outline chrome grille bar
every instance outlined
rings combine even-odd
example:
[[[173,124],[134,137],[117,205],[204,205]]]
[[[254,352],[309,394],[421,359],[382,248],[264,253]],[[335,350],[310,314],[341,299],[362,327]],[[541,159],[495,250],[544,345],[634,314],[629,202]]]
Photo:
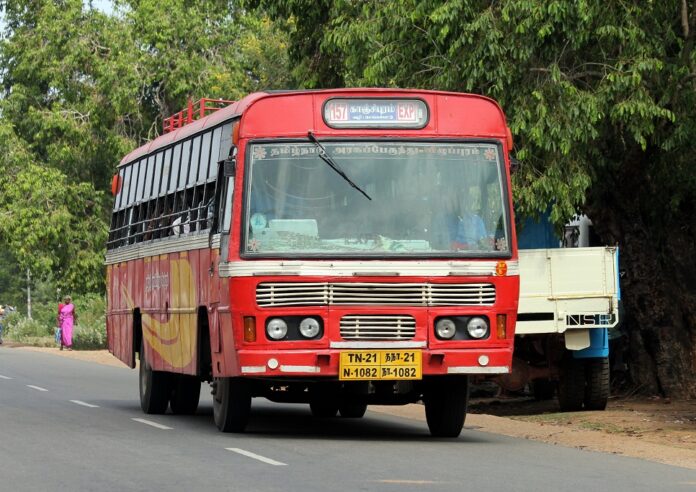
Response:
[[[258,285],[256,293],[257,303],[260,307],[304,306],[345,305],[380,305],[423,306],[494,305],[496,297],[495,285],[491,284],[442,284],[420,283],[408,284],[388,283],[303,283],[262,283]]]
[[[359,315],[346,315],[341,318],[340,325],[340,333],[342,338],[346,340],[408,340],[413,338],[416,332],[415,319],[407,315],[377,315],[361,314]]]

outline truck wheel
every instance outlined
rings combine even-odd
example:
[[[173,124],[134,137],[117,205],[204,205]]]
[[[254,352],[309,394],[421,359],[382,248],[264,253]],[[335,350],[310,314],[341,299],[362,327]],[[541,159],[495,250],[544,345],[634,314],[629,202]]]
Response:
[[[536,379],[531,381],[531,387],[534,398],[537,401],[544,401],[552,399],[554,397],[555,389],[555,383],[548,379]]]
[[[432,437],[458,437],[463,427],[467,410],[469,390],[468,376],[443,376],[430,379],[426,384],[423,397],[425,406],[426,420]]]
[[[607,356],[603,358],[589,359],[586,360],[586,383],[584,399],[585,409],[590,410],[605,410],[610,393],[610,380],[609,361]]]
[[[353,402],[348,403],[343,403],[339,405],[338,409],[342,418],[362,418],[366,412],[367,407],[367,403]]]
[[[172,393],[170,399],[170,406],[173,413],[179,415],[194,414],[198,408],[200,396],[201,382],[197,377],[185,375],[176,375],[172,385]]]
[[[569,353],[561,365],[560,377],[558,385],[558,399],[561,411],[578,411],[582,409],[585,393],[585,374],[583,361],[573,358]]]
[[[164,414],[168,406],[171,389],[171,374],[153,370],[146,358],[144,345],[141,341],[141,351],[139,373],[139,390],[141,409],[147,414]]]
[[[219,430],[223,432],[243,432],[247,426],[250,414],[251,404],[251,392],[247,381],[240,378],[215,378],[213,382],[213,410],[214,420]]]

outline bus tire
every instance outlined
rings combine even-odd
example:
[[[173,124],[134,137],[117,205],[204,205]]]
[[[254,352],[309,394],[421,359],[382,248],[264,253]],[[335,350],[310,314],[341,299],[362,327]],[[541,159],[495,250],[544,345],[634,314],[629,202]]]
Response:
[[[554,397],[555,389],[555,383],[548,379],[535,379],[531,381],[531,388],[535,401],[543,401],[550,400]]]
[[[423,398],[425,406],[426,420],[432,437],[441,437],[454,438],[459,436],[463,427],[467,411],[469,388],[469,376],[439,376],[426,382]]]
[[[366,412],[367,408],[367,403],[357,402],[346,402],[339,405],[338,410],[342,418],[362,418]]]
[[[608,357],[589,359],[586,360],[586,383],[584,399],[585,410],[604,410],[607,405],[608,399],[610,395],[610,374]]]
[[[574,359],[570,353],[561,364],[560,378],[558,384],[558,399],[560,410],[564,412],[573,411],[581,411],[585,396],[585,374],[583,361],[579,359]]]
[[[309,404],[312,415],[317,418],[331,418],[336,417],[339,407],[338,405],[328,400],[314,400]]]
[[[215,424],[221,432],[232,432],[239,433],[244,432],[249,420],[251,405],[251,393],[248,381],[240,378],[226,378],[214,378],[213,405],[213,412]]]
[[[182,375],[176,375],[172,385],[172,391],[170,399],[170,406],[173,413],[179,415],[187,415],[194,414],[198,408],[200,396],[201,382],[196,376]]]
[[[317,418],[331,418],[336,417],[339,409],[340,396],[340,385],[329,382],[319,382],[310,387],[310,400],[309,404],[312,415]]]
[[[139,389],[141,409],[147,414],[164,414],[168,406],[171,389],[171,376],[168,372],[153,371],[146,357],[143,343],[141,342],[139,377]]]

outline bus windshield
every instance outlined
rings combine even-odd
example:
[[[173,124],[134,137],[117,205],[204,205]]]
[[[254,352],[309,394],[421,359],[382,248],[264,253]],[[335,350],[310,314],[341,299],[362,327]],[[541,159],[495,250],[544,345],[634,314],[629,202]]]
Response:
[[[246,193],[244,254],[255,256],[285,255],[390,256],[506,256],[510,254],[508,207],[504,184],[504,165],[499,146],[494,143],[466,143],[423,141],[337,142],[321,141],[328,155],[361,190],[354,187],[318,156],[322,148],[314,143],[252,143],[247,150],[249,167]],[[359,191],[364,190],[371,200]]]

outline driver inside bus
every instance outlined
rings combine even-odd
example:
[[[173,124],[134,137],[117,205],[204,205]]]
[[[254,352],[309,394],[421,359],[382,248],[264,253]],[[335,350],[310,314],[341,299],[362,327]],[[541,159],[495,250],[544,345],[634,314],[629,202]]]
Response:
[[[464,250],[476,250],[481,249],[483,241],[489,237],[484,222],[480,216],[473,212],[473,202],[465,192],[458,202],[459,206],[455,208],[454,214],[449,218],[450,248],[455,251]]]

